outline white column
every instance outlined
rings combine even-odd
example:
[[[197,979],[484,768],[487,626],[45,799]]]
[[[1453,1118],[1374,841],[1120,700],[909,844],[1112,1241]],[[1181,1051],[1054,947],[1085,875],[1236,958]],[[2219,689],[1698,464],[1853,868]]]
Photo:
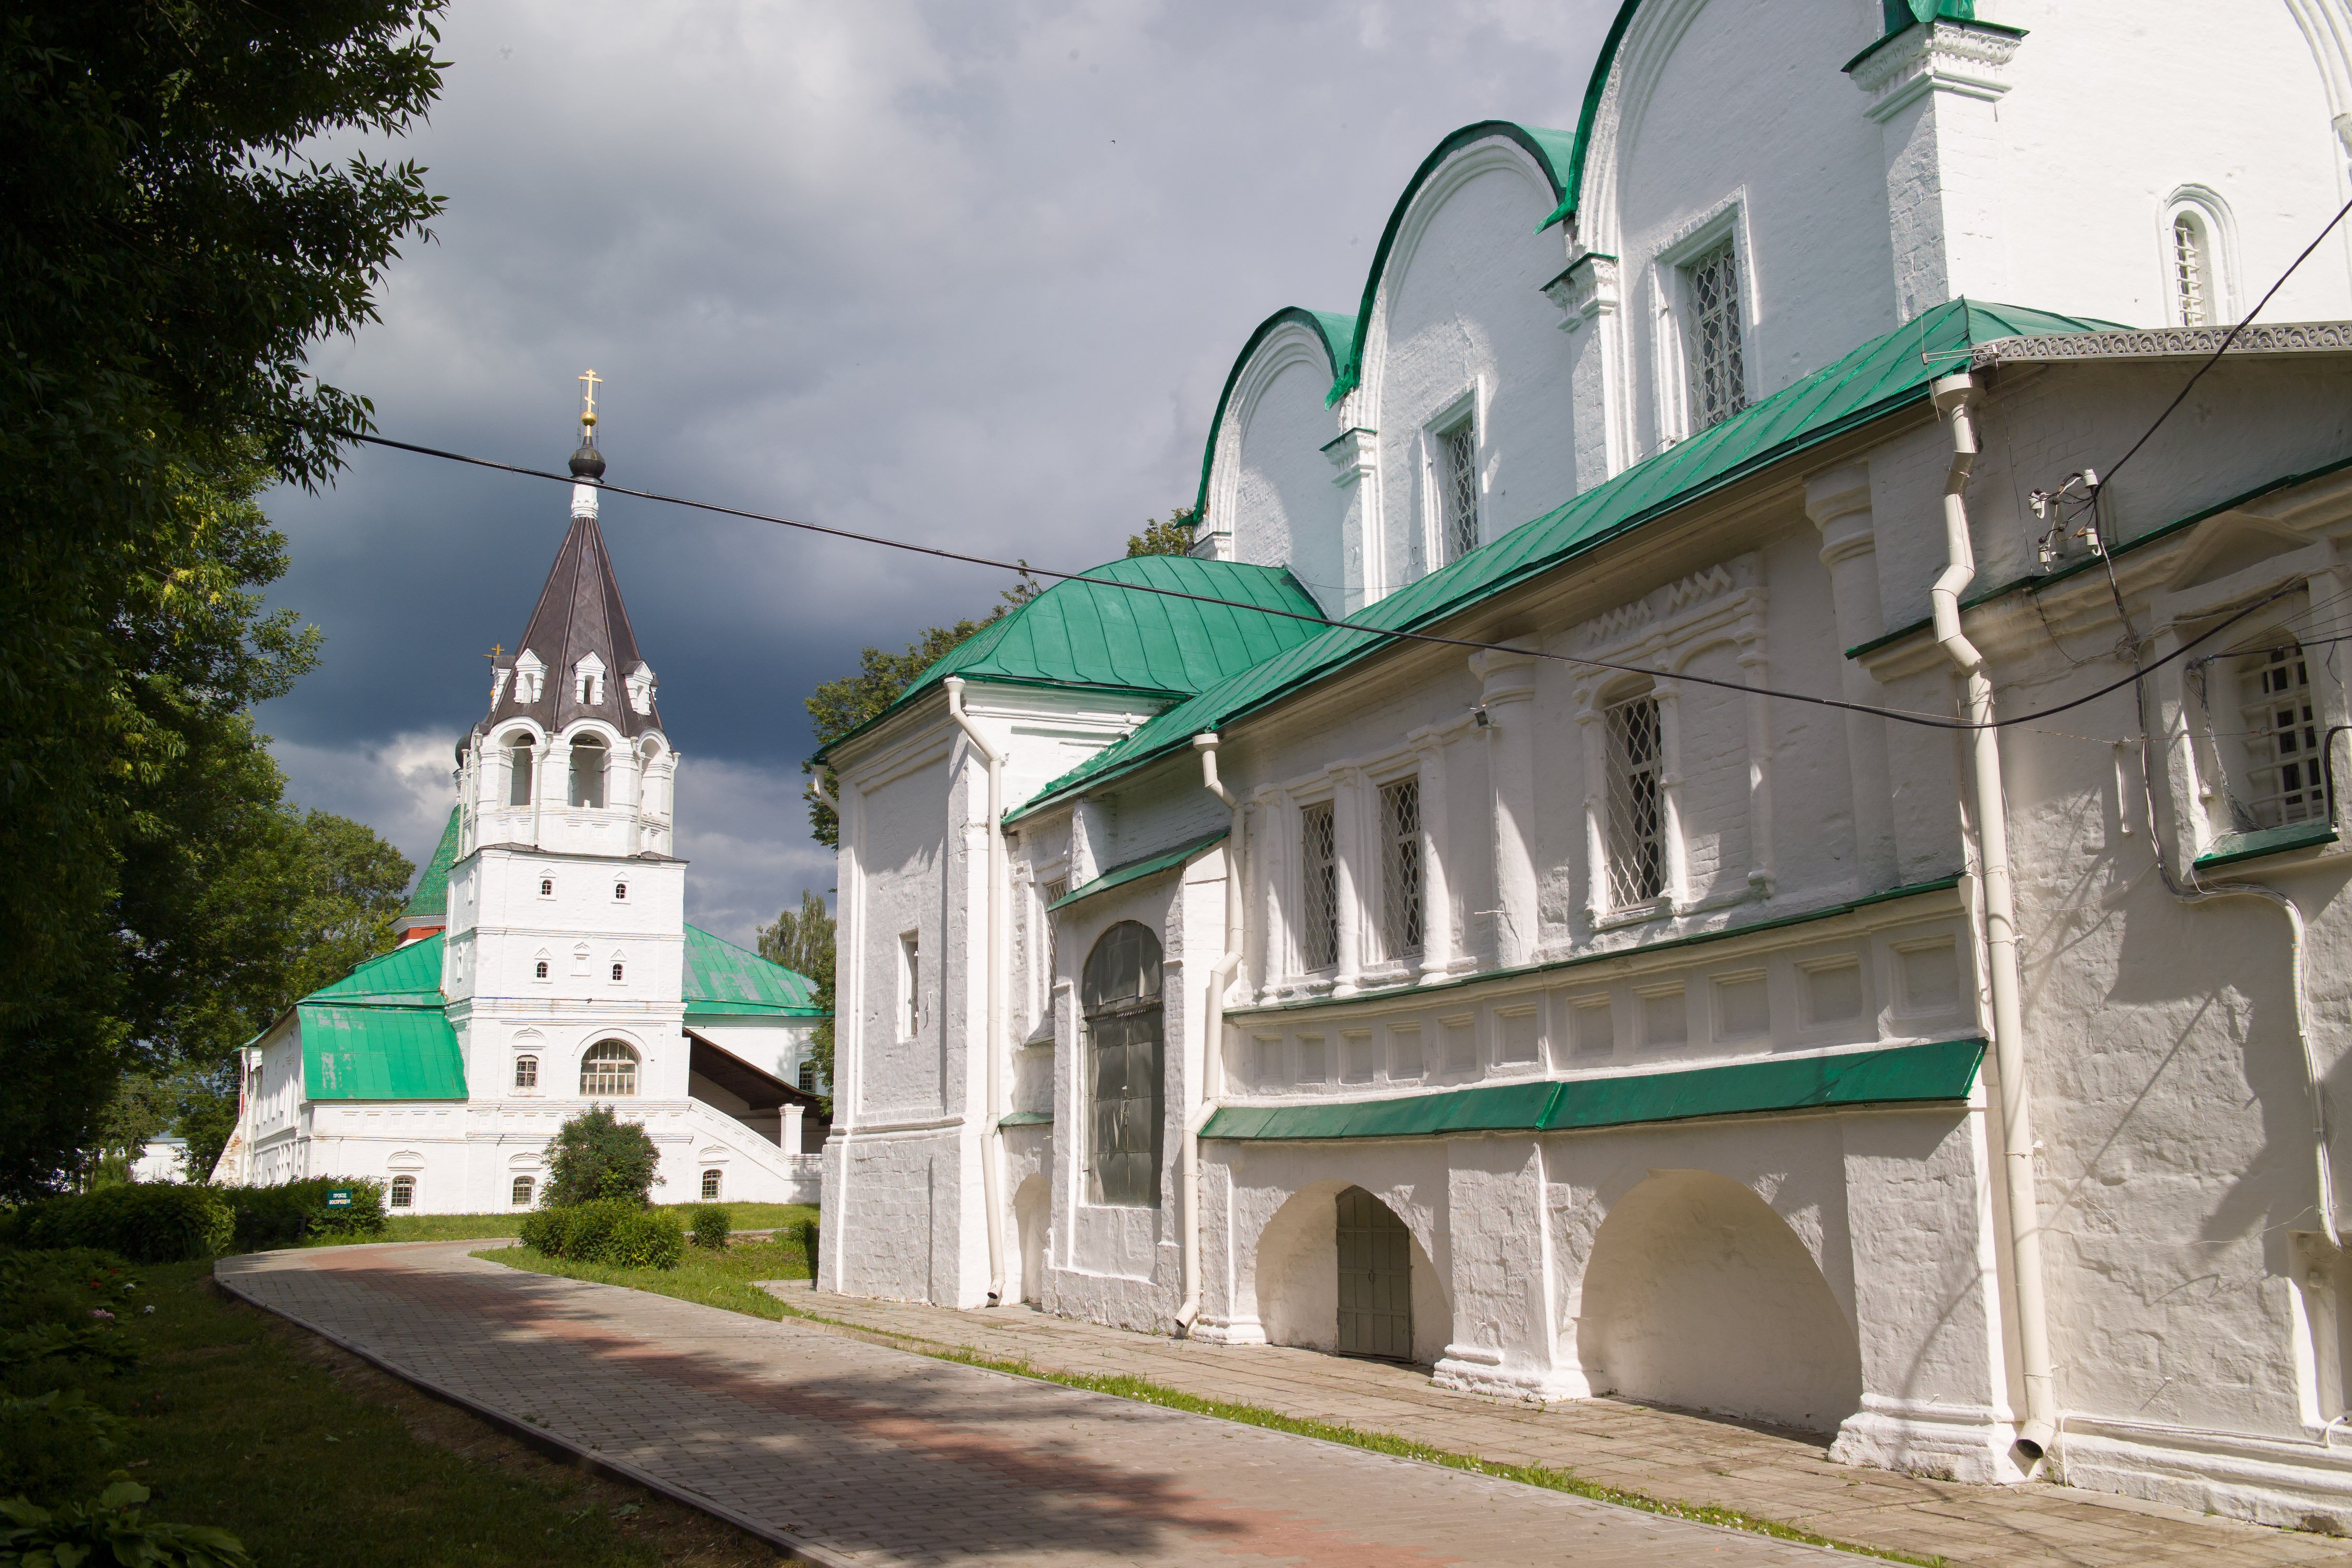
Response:
[[[1425,984],[1449,975],[1456,946],[1447,864],[1453,850],[1445,829],[1448,824],[1444,740],[1433,730],[1423,729],[1407,738],[1420,749],[1419,799],[1422,837],[1423,951],[1420,979]]]
[[[1660,727],[1660,836],[1664,856],[1664,890],[1667,906],[1678,913],[1688,900],[1687,854],[1682,826],[1682,787],[1684,784],[1679,731],[1680,688],[1675,682],[1661,681],[1654,690]]]
[[[1381,517],[1377,433],[1351,425],[1321,449],[1337,470],[1332,482],[1342,490],[1341,536],[1346,544],[1343,614],[1351,614],[1379,600],[1386,592],[1385,546]],[[1352,412],[1355,398],[1349,398],[1347,412]]]
[[[1485,650],[1471,657],[1471,668],[1484,682],[1493,803],[1492,846],[1496,905],[1496,962],[1506,968],[1530,962],[1538,942],[1533,759],[1533,704],[1536,658],[1531,655]]]
[[[1257,996],[1261,1002],[1270,1000],[1293,972],[1286,912],[1288,879],[1297,829],[1296,814],[1286,796],[1272,793],[1261,796],[1261,834],[1259,856],[1263,917],[1263,960]]]
[[[1738,628],[1739,652],[1738,661],[1751,693],[1746,704],[1748,756],[1749,864],[1747,879],[1756,896],[1769,898],[1775,883],[1775,871],[1771,778],[1773,753],[1770,700],[1763,694],[1769,687],[1769,664],[1764,646],[1764,617],[1760,610],[1742,619]]]
[[[1362,855],[1363,826],[1363,779],[1359,769],[1345,766],[1334,772],[1333,813],[1337,964],[1333,994],[1343,996],[1358,992],[1365,944],[1362,897],[1375,879],[1367,875]]]
[[[1823,538],[1820,557],[1829,573],[1837,641],[1841,652],[1877,638],[1885,631],[1868,468],[1857,463],[1813,478],[1806,487],[1806,510]],[[1852,795],[1859,890],[1865,892],[1896,886],[1898,876],[1885,720],[1850,711],[1843,716]],[[1842,695],[1849,701],[1877,704],[1881,697],[1875,682],[1859,660],[1841,658]]]
[[[1602,711],[1588,690],[1577,714],[1584,775],[1583,799],[1586,847],[1586,910],[1589,923],[1595,926],[1613,907],[1609,880],[1606,811],[1607,768],[1606,736]]]
[[[781,1150],[787,1154],[797,1154],[803,1151],[803,1123],[805,1108],[796,1102],[787,1102],[782,1108],[779,1144]]]

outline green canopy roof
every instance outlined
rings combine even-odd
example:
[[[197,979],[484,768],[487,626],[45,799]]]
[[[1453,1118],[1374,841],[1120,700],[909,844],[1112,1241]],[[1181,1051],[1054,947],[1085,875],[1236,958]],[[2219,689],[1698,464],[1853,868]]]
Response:
[[[421,917],[446,918],[447,879],[456,860],[459,841],[459,813],[454,806],[436,851],[420,876],[419,880],[402,912],[402,919],[412,920]]]
[[[1393,644],[1388,631],[1427,629],[1449,616],[1829,438],[1927,397],[1930,381],[1965,365],[1974,346],[1999,339],[2111,330],[2111,323],[1962,300],[1936,308],[1732,417],[1635,466],[1382,599],[1343,626],[1331,627],[1156,716],[1049,785],[1007,818],[1030,816],[1090,786],[1189,744],[1192,736],[1214,730]]]
[[[1120,886],[1182,865],[1195,855],[1225,839],[1229,830],[1222,828],[1170,849],[1113,868],[1070,892],[1049,906],[1049,910],[1057,910]]]
[[[306,1003],[324,1003],[364,1006],[440,1006],[444,1000],[441,984],[444,937],[437,933],[363,962],[341,978],[301,999]]]
[[[299,1006],[305,1092],[307,1099],[370,1100],[466,1100],[467,1092],[462,1058],[453,1029],[440,1007],[337,1006],[305,1002]]]
[[[806,976],[692,926],[685,927],[684,994],[688,1021],[718,1016],[825,1016],[817,1001],[814,983]]]
[[[819,758],[918,699],[950,676],[1013,683],[1107,689],[1174,699],[1190,696],[1315,635],[1322,611],[1287,569],[1157,554],[1118,560],[1056,584],[963,642],[915,679],[884,713],[832,742]]]
[[[1554,1131],[1667,1121],[1704,1117],[1878,1104],[1962,1100],[1971,1091],[1985,1046],[1980,1037],[1814,1057],[1780,1058],[1659,1072],[1507,1084],[1369,1100],[1325,1100],[1289,1105],[1221,1107],[1202,1128],[1204,1138],[1244,1141],[1424,1136],[1489,1131]]]

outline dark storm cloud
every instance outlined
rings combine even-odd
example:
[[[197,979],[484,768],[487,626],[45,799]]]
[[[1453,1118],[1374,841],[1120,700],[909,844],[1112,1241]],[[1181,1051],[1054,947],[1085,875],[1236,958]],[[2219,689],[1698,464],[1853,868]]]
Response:
[[[374,400],[381,428],[398,437],[557,468],[573,442],[578,373],[592,363],[606,380],[601,442],[615,481],[1074,569],[1116,555],[1141,520],[1192,500],[1213,400],[1248,329],[1282,304],[1353,310],[1379,229],[1410,171],[1447,130],[1482,117],[1571,124],[1610,4],[1526,5],[509,5],[457,0],[444,27],[448,85],[432,121],[404,145],[450,202],[436,244],[412,249],[383,290],[383,322],[317,356],[322,374]],[[611,497],[604,521],[639,641],[661,676],[664,716],[686,759],[678,802],[692,917],[731,936],[831,874],[797,807],[797,762],[812,746],[801,700],[869,643],[901,644],[925,626],[985,608],[1005,584],[990,574]],[[486,707],[488,647],[517,637],[565,523],[560,487],[365,450],[331,492],[272,500],[295,556],[278,596],[327,630],[326,666],[264,714],[303,803],[356,814],[422,856],[446,812],[450,745]]]

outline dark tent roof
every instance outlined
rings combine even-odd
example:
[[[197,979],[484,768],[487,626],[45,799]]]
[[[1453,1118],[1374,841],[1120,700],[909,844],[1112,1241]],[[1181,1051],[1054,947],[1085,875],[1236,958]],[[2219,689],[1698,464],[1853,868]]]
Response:
[[[516,679],[507,679],[484,724],[486,730],[507,719],[529,716],[552,733],[582,719],[603,719],[631,738],[662,730],[656,705],[649,700],[641,714],[630,700],[626,682],[643,662],[595,518],[574,516],[514,658],[529,651],[544,666],[544,685],[536,701],[525,703]],[[573,671],[593,652],[604,670],[601,702],[583,701]]]

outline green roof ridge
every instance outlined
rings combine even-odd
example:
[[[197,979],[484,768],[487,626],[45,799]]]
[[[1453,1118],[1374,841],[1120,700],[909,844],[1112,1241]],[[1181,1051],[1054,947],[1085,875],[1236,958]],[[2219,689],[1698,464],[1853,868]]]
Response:
[[[1324,611],[1287,568],[1171,555],[1150,555],[1118,559],[1058,582],[956,647],[911,681],[885,710],[836,738],[816,754],[822,763],[835,749],[911,704],[950,675],[971,679],[1126,691],[1163,699],[1185,699],[1316,635]],[[1202,603],[1181,594],[1226,603]]]
[[[1007,816],[1024,818],[1110,774],[1145,763],[1392,643],[1390,632],[1419,629],[1824,439],[1927,398],[1930,381],[1966,362],[1974,345],[2001,338],[2113,330],[2116,324],[1963,299],[1932,309],[1733,416],[1643,461],[1385,597],[1342,626],[1332,626],[1153,717],[1126,737],[1054,781]]]
[[[447,879],[456,860],[460,834],[458,809],[453,806],[436,851],[421,873],[416,887],[402,910],[402,919],[433,916],[446,916]]]

